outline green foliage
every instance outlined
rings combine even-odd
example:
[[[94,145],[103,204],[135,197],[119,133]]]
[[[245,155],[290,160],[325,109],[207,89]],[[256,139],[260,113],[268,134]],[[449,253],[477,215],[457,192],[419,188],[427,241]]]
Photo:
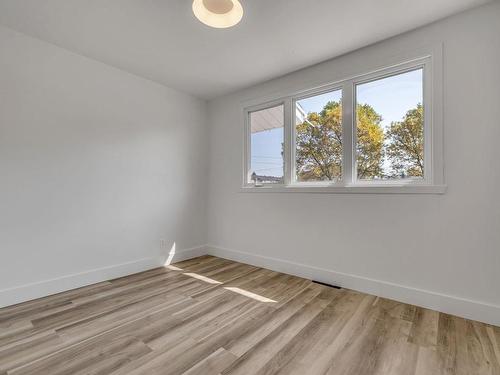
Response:
[[[342,109],[341,102],[332,101],[327,103],[320,113],[312,112],[307,115],[307,120],[297,126],[296,131],[296,139],[297,149],[296,154],[297,174],[300,181],[331,180],[341,177],[342,155]],[[382,175],[383,150],[383,131],[380,125],[381,118],[370,105],[358,105],[357,113],[358,119],[358,173],[361,178],[368,178]]]
[[[383,170],[382,166],[384,155],[384,133],[381,124],[382,118],[369,104],[357,105],[357,143],[356,147],[357,155],[357,171],[359,179],[383,178]]]
[[[423,106],[419,103],[416,108],[409,110],[401,122],[392,122],[387,132],[386,137],[388,141],[387,154],[390,159],[392,168],[396,176],[407,177],[407,176],[416,177],[423,177],[424,173],[424,132]]]
[[[342,107],[340,102],[331,101],[326,104],[324,108],[320,113],[312,112],[307,115],[307,119],[296,127],[296,155],[297,173],[298,179],[302,181],[327,180],[331,180],[341,177],[342,151],[342,140],[341,136],[342,130]]]
[[[356,147],[358,179],[376,179],[406,177],[422,177],[424,168],[423,161],[423,106],[419,103],[416,108],[409,110],[401,122],[392,122],[384,136],[384,130],[381,124],[383,118],[368,104],[358,104],[356,109],[357,127],[357,142]],[[312,112],[307,115],[307,119],[296,127],[296,154],[297,176],[300,181],[311,181],[340,179],[342,172],[342,109],[341,102],[332,101],[327,103],[320,113]],[[386,175],[383,166],[385,156],[389,159],[392,171]]]

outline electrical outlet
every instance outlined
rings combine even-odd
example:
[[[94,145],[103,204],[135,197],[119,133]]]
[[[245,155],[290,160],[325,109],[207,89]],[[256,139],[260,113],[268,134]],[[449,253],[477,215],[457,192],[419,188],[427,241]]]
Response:
[[[164,239],[160,239],[160,247],[161,249],[165,249],[167,247],[166,242],[166,240]]]

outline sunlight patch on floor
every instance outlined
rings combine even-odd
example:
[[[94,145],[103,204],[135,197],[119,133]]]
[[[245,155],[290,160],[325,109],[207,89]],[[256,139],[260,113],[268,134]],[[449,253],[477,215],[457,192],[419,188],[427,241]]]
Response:
[[[261,302],[268,303],[276,303],[277,301],[268,298],[248,291],[235,287],[225,287],[224,289],[237,293],[242,295],[256,300]]]
[[[205,282],[211,284],[223,284],[220,282],[215,280],[195,273],[182,273],[185,275]]]
[[[172,265],[169,265],[165,267],[165,268],[175,271],[183,271],[183,269]]]
[[[276,303],[277,301],[271,299],[249,291],[235,287],[223,287],[227,290],[255,300],[260,302],[267,303]],[[208,277],[192,272],[185,272],[182,274],[212,285],[220,285],[224,283]],[[183,271],[182,269],[175,266],[166,264],[165,268],[176,271]],[[175,245],[174,243],[173,251],[175,252]]]

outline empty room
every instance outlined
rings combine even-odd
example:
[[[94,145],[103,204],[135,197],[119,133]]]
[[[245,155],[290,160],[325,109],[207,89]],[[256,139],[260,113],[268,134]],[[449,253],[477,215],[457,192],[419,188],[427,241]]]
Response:
[[[500,375],[500,0],[0,0],[0,375]]]

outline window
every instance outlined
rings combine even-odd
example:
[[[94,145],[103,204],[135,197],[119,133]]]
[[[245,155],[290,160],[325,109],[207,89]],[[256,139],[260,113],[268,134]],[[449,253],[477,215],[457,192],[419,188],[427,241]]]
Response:
[[[295,179],[299,182],[324,181],[339,181],[342,177],[342,89],[295,100]]]
[[[248,191],[349,192],[402,192],[441,193],[445,190],[442,171],[442,115],[440,98],[442,77],[440,71],[433,76],[433,61],[431,55],[387,68],[306,91],[282,97],[273,102],[245,108],[246,121],[245,142],[245,175],[244,188]]]
[[[424,119],[423,96],[423,68],[414,70],[356,85],[356,163],[357,179],[364,180],[422,179],[424,175]]]
[[[248,181],[256,185],[267,184],[282,184],[284,173],[283,149],[284,145],[284,106],[282,104],[272,107],[254,111],[249,113],[250,129],[251,136],[250,141],[250,167],[248,177]]]

